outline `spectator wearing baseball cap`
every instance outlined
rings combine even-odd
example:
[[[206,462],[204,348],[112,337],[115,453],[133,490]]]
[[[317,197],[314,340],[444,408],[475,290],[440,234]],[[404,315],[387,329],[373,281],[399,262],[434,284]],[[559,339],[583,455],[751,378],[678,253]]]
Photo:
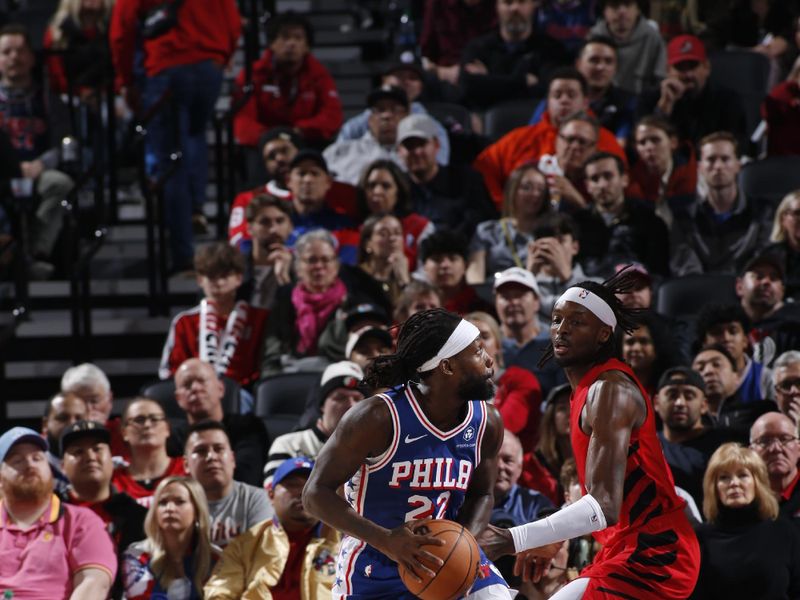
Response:
[[[375,89],[367,96],[366,103],[369,112],[368,127],[362,136],[356,139],[338,140],[325,149],[324,154],[334,178],[337,180],[356,185],[364,169],[377,159],[389,159],[401,165],[396,149],[398,124],[409,112],[409,102],[405,91],[398,87],[385,85]]]
[[[204,588],[204,597],[208,600],[259,597],[320,599],[330,597],[332,585],[336,579],[336,557],[340,536],[336,531],[320,522],[306,511],[301,501],[303,488],[314,465],[311,457],[299,456],[283,460],[276,470],[267,492],[275,510],[275,516],[256,525],[230,542]]]
[[[64,472],[71,486],[63,499],[70,504],[89,508],[102,519],[113,541],[118,557],[130,544],[145,538],[144,521],[148,510],[125,493],[120,491],[112,484],[113,464],[111,449],[111,433],[102,423],[88,420],[82,420],[68,426],[63,432],[60,441]],[[117,574],[112,590],[112,597],[120,597],[122,590],[121,572]]]
[[[426,108],[419,100],[425,85],[424,71],[416,64],[399,62],[390,66],[381,76],[381,86],[387,86],[396,87],[404,90],[409,102],[409,115],[428,115]],[[369,119],[371,112],[368,107],[361,113],[347,120],[339,131],[337,141],[360,139],[369,129]],[[450,164],[450,141],[446,130],[439,121],[432,119],[435,125],[439,146],[437,154],[437,161],[441,164]]]
[[[784,264],[775,252],[763,252],[752,257],[745,265],[736,281],[736,293],[740,300],[741,305],[751,322],[750,336],[757,341],[768,343],[765,338],[771,338],[776,356],[790,350],[800,348],[800,309],[795,302],[785,302],[785,279]]]
[[[270,486],[278,468],[286,459],[304,456],[315,458],[338,424],[344,414],[366,396],[362,384],[364,374],[360,366],[351,361],[341,361],[328,366],[322,374],[318,394],[310,396],[316,399],[315,404],[319,412],[319,416],[311,427],[279,436],[270,447],[264,471],[264,487]]]
[[[658,382],[658,390],[653,397],[655,410],[661,421],[662,427],[658,434],[667,462],[671,468],[676,485],[689,493],[698,506],[702,506],[703,494],[702,482],[706,466],[712,454],[721,444],[732,441],[744,442],[743,436],[735,434],[727,429],[710,427],[703,417],[708,413],[705,383],[700,374],[687,366],[677,366],[665,371]]]
[[[654,114],[667,119],[676,129],[679,140],[686,140],[695,145],[705,136],[716,131],[727,131],[732,132],[743,149],[747,148],[748,134],[744,108],[741,98],[734,90],[726,88],[710,79],[712,69],[703,42],[693,35],[679,35],[671,40],[667,48],[667,76],[657,85],[643,91],[639,104],[639,116]]]
[[[541,353],[549,343],[548,331],[539,319],[540,302],[541,292],[535,277],[529,270],[518,267],[511,267],[495,275],[493,286],[494,294],[494,307],[499,319],[502,337],[501,342],[502,356],[507,367],[520,367],[534,373],[541,386],[541,394],[545,395],[554,387],[566,381],[561,369],[550,365],[540,368],[538,362]]]
[[[260,59],[252,65],[252,95],[234,119],[234,131],[237,141],[242,145],[255,146],[263,133],[275,127],[287,126],[300,132],[306,140],[322,145],[332,138],[343,122],[342,105],[333,79],[328,71],[311,53],[314,32],[306,18],[296,13],[274,14],[267,22],[267,38],[270,44]],[[233,97],[238,98],[244,95],[246,73],[244,69],[237,76]]]
[[[350,333],[345,350],[345,356],[347,360],[355,363],[365,370],[373,358],[391,353],[394,345],[394,342],[389,331],[381,327],[372,326],[368,326]]]
[[[13,427],[0,436],[0,482],[4,498],[0,506],[0,546],[3,556],[3,568],[0,577],[0,589],[24,592],[31,598],[107,598],[117,570],[117,561],[112,542],[101,519],[88,508],[63,504],[53,492],[53,477],[46,456],[48,445],[46,440],[33,430],[23,427]]]
[[[470,238],[479,222],[497,217],[496,212],[480,174],[468,165],[454,165],[440,164],[436,157],[441,144],[435,121],[429,116],[424,114],[408,115],[399,123],[397,136],[398,154],[411,180],[411,202],[414,211],[430,220],[436,228],[448,228]]]
[[[642,14],[640,0],[605,0],[602,4],[602,17],[590,31],[590,35],[605,36],[613,39],[617,46],[618,64],[615,82],[622,89],[638,94],[657,83],[665,75],[665,62],[666,56],[664,42],[657,27]]]

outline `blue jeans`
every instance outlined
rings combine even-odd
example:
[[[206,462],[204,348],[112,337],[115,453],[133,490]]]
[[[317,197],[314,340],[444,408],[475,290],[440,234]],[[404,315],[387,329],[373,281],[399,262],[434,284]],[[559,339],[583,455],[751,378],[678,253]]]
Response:
[[[145,110],[157,102],[168,89],[172,92],[172,99],[147,126],[146,163],[149,176],[157,177],[169,164],[169,154],[180,150],[182,157],[176,170],[164,185],[163,220],[168,230],[173,269],[191,268],[193,255],[192,213],[201,211],[206,199],[206,189],[208,178],[208,149],[206,139],[206,130],[220,92],[223,75],[222,69],[210,60],[198,63],[176,66],[164,70],[152,77],[146,77],[143,94],[143,103]]]

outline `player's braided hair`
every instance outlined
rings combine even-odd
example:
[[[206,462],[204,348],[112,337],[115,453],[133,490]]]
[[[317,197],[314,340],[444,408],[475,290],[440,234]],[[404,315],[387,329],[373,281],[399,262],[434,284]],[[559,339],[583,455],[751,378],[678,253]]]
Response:
[[[622,332],[630,334],[638,328],[646,309],[636,309],[624,307],[616,295],[633,292],[641,281],[636,272],[628,265],[602,283],[591,281],[584,281],[570,287],[579,287],[584,288],[595,294],[608,304],[617,319],[617,326],[605,346],[601,358],[608,358],[618,355],[619,342]],[[550,342],[541,357],[538,365],[541,369],[553,356],[553,346]]]
[[[461,320],[459,316],[440,308],[435,308],[417,313],[408,318],[400,328],[396,353],[374,358],[368,367],[365,382],[374,389],[395,386],[418,377],[417,368],[433,357],[445,343]]]

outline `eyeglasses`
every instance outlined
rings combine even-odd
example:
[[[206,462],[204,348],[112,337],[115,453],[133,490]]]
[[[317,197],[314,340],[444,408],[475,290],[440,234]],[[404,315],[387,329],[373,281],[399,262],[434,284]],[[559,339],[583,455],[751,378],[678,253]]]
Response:
[[[579,136],[566,136],[558,133],[558,137],[562,139],[567,145],[575,145],[579,147],[587,147],[592,145],[596,143],[596,140],[584,138]]]
[[[311,257],[300,257],[300,259],[304,264],[314,265],[318,264],[323,265],[328,265],[334,262],[337,258],[333,257],[319,256],[315,257],[313,256]]]
[[[752,445],[756,446],[764,450],[769,449],[773,444],[777,443],[781,447],[785,447],[799,439],[794,436],[782,436],[780,437],[763,437],[756,440],[752,441]]]
[[[781,392],[787,394],[793,391],[793,390],[800,391],[800,378],[793,378],[789,379],[786,379],[776,384],[776,389]]]
[[[135,425],[138,427],[143,427],[149,422],[153,423],[154,425],[158,423],[166,420],[166,415],[149,414],[151,415],[142,415],[127,419],[127,422]]]

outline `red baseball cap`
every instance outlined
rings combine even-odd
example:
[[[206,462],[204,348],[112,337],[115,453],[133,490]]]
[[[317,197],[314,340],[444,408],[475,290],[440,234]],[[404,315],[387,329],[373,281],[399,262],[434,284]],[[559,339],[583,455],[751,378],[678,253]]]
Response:
[[[703,42],[695,36],[691,35],[681,35],[672,39],[667,46],[667,61],[669,65],[674,65],[681,62],[690,61],[704,62],[708,59]]]

